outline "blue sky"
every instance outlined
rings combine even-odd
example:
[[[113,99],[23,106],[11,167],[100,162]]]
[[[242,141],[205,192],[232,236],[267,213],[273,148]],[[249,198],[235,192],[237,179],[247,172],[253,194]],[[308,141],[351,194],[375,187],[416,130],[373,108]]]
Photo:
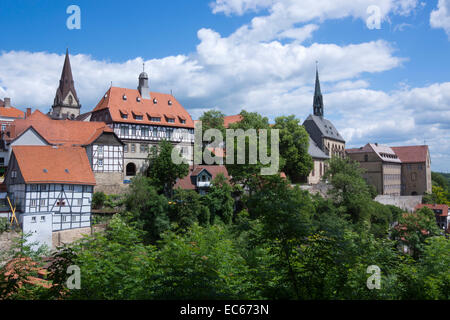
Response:
[[[302,1],[288,0],[144,1],[61,1],[18,0],[0,2],[0,29],[4,30],[0,47],[0,97],[9,96],[18,108],[31,106],[47,113],[51,106],[60,74],[65,48],[69,47],[77,91],[85,112],[92,109],[112,81],[114,85],[134,88],[143,62],[147,64],[152,90],[167,92],[171,90],[196,119],[206,109],[216,108],[233,115],[243,109],[260,112],[271,119],[284,114],[294,114],[302,120],[311,112],[315,60],[319,60],[319,66],[325,105],[325,116],[334,122],[350,147],[375,142],[398,145],[430,144],[433,170],[450,171],[450,83],[448,78],[450,67],[450,0],[421,1],[417,0],[306,0]],[[66,27],[67,7],[74,4],[81,8],[81,30],[70,30]],[[366,22],[369,15],[366,9],[374,4],[380,9],[381,29],[368,29]]]

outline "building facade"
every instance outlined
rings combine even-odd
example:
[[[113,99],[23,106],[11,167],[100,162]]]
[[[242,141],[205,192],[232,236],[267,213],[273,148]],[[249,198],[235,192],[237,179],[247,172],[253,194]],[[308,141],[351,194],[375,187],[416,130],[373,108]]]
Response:
[[[25,118],[25,113],[18,109],[11,106],[11,99],[6,97],[2,101],[0,98],[0,139],[1,137],[0,146],[0,167],[1,175],[3,175],[8,165],[9,155],[5,142],[9,137],[9,128],[14,120],[19,119]],[[29,111],[29,109],[26,110]]]
[[[156,145],[162,140],[168,140],[177,148],[189,164],[193,164],[194,123],[190,115],[185,109],[172,95],[154,92],[150,92],[148,85],[148,76],[144,71],[139,77],[138,90],[115,87],[110,88],[92,111],[90,121],[94,122],[101,121],[106,123],[114,132],[124,144],[124,162],[123,175],[126,183],[138,173],[146,169],[148,154],[151,147]]]
[[[349,158],[355,161],[359,162],[361,168],[365,170],[363,177],[369,185],[373,185],[376,189],[377,193],[381,195],[388,195],[397,196],[401,195],[401,161],[395,153],[390,147],[383,145],[368,143],[364,147],[353,149],[347,149],[346,153]]]
[[[393,151],[397,154],[402,163],[402,176],[401,180],[402,190],[402,195],[423,195],[426,193],[432,193],[431,168],[431,160],[428,146],[424,145],[420,146],[410,146],[392,147]]]
[[[84,148],[80,147],[34,146],[13,146],[11,160],[5,178],[8,195],[16,209],[19,222],[24,233],[32,234],[27,240],[31,243],[35,241],[52,246],[52,232],[62,230],[89,227],[91,223],[91,202],[95,178],[93,174]]]

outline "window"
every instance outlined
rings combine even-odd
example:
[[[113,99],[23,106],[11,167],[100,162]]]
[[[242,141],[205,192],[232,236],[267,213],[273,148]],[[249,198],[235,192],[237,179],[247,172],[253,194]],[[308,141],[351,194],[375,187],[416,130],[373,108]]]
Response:
[[[411,179],[412,181],[416,181],[417,176],[415,172],[414,172],[412,173],[411,174]]]
[[[128,127],[127,125],[123,125],[120,127],[120,131],[121,135],[128,135]]]
[[[187,121],[182,119],[180,120],[182,124],[185,124],[186,122]]]
[[[97,150],[99,154],[103,154],[103,149],[104,151],[103,146],[98,146],[98,149]]]
[[[135,119],[138,120],[143,120],[143,116],[141,115],[135,115]]]
[[[154,127],[152,131],[152,135],[153,137],[157,137],[157,132],[158,132],[156,127]]]
[[[82,200],[80,199],[74,199],[74,205],[77,206],[81,206],[82,204]]]
[[[36,207],[36,203],[37,203],[36,199],[32,199],[30,202],[30,206],[32,207]]]
[[[38,185],[31,185],[31,191],[38,191]]]
[[[56,206],[65,206],[65,200],[61,198],[60,200],[59,198],[56,204]]]
[[[364,161],[367,162],[368,162],[368,155],[366,155],[368,154],[364,155]]]
[[[40,199],[40,206],[46,206],[46,199]]]
[[[74,185],[68,185],[68,189],[69,191],[73,191],[74,189]]]
[[[170,123],[174,123],[175,121],[175,119],[173,118],[167,118],[167,122]]]
[[[136,151],[136,145],[135,144],[131,144],[131,153],[137,152]]]
[[[136,174],[136,165],[133,163],[128,163],[126,166],[126,175],[129,176],[135,176]]]
[[[148,145],[146,144],[140,144],[140,151],[141,153],[145,153],[146,151],[147,149],[148,151]]]
[[[422,170],[423,169],[422,164],[419,164],[418,167],[419,170]]]
[[[127,153],[128,153],[128,144],[125,144],[124,147],[124,152]]]
[[[47,185],[43,184],[41,186],[41,191],[47,191]]]
[[[16,170],[12,170],[11,175],[12,178],[16,178],[17,176],[17,171]]]
[[[141,135],[145,137],[148,137],[149,136],[149,132],[148,127],[142,127],[141,130]]]
[[[67,222],[67,217],[68,216],[64,215],[62,217],[62,222]]]
[[[6,124],[2,124],[1,126],[1,130],[4,131],[6,130]]]
[[[97,163],[99,167],[103,167],[103,159],[98,159]]]
[[[71,217],[71,221],[74,222],[76,222],[76,216],[72,215]]]
[[[134,135],[136,135],[136,126],[132,126],[131,130],[131,134]]]
[[[41,222],[45,222],[46,218],[45,220],[46,217],[45,216],[41,216],[40,219]]]
[[[128,115],[127,114],[123,114],[121,113],[122,120],[123,119],[127,119],[128,117]]]
[[[0,157],[0,165],[2,165],[3,167],[4,163],[4,157]]]
[[[31,221],[32,223],[36,223],[36,217],[31,217]]]
[[[161,120],[161,118],[159,117],[152,117],[151,116],[150,121],[156,122],[160,122]]]

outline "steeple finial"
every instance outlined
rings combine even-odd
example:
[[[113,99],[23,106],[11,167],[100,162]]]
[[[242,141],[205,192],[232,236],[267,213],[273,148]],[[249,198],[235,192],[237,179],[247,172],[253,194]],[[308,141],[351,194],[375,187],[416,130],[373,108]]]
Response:
[[[316,71],[315,90],[313,104],[313,109],[314,115],[318,116],[323,117],[323,98],[321,92],[319,77],[318,70],[318,61],[316,61]]]

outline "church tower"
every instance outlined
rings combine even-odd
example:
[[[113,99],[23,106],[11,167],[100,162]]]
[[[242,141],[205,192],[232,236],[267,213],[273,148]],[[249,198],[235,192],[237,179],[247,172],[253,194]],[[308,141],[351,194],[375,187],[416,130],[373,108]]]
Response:
[[[313,102],[313,114],[317,116],[323,117],[323,98],[321,92],[319,78],[317,66],[316,67],[316,75],[315,90]]]
[[[80,115],[80,111],[81,105],[77,96],[74,84],[70,62],[68,50],[66,50],[65,60],[58,89],[57,89],[54,101],[51,112],[48,114],[54,119],[74,119]]]

